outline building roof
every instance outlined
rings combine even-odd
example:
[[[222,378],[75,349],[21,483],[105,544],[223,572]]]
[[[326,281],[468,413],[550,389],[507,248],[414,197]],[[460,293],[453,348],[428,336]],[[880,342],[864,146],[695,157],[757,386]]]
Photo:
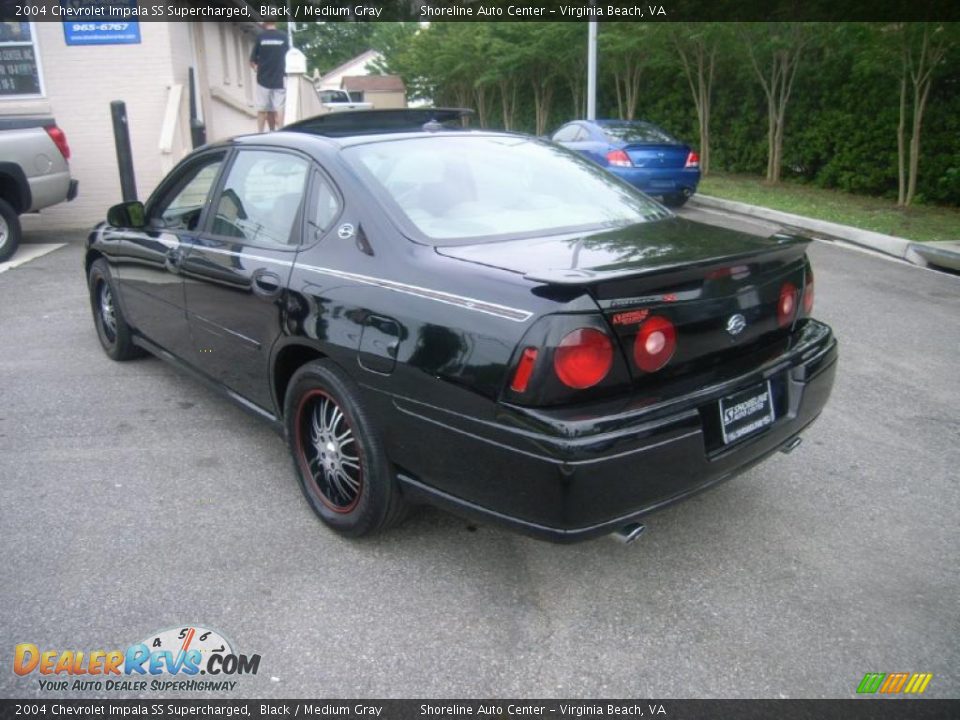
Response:
[[[375,50],[369,49],[357,56],[348,60],[340,65],[324,74],[320,78],[321,83],[326,79],[341,75],[348,71],[353,70],[361,72],[366,72],[368,64],[379,59],[382,55]]]
[[[342,89],[349,91],[378,92],[396,92],[405,93],[405,86],[401,78],[396,75],[366,75],[362,76],[347,76],[342,79],[341,84]]]

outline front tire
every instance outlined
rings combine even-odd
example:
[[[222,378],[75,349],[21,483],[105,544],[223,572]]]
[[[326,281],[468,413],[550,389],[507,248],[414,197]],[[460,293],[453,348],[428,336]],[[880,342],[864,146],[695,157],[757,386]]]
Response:
[[[285,430],[302,491],[311,508],[324,523],[346,537],[358,537],[375,534],[399,522],[405,514],[406,506],[397,486],[394,471],[372,419],[362,406],[358,386],[336,366],[326,361],[315,361],[305,365],[295,373],[289,384],[285,399]]]
[[[22,235],[22,230],[18,215],[12,206],[4,200],[0,198],[0,263],[8,260],[16,251],[20,243]]]
[[[108,356],[115,361],[126,361],[142,356],[145,352],[133,343],[131,331],[117,302],[116,289],[109,272],[109,265],[101,257],[92,264],[88,277],[90,299],[94,322],[101,345]]]

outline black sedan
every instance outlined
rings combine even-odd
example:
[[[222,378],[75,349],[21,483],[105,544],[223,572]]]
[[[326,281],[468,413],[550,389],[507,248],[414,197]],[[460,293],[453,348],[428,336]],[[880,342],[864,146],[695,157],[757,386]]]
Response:
[[[791,450],[828,400],[836,370],[837,346],[830,329],[811,317],[814,287],[804,238],[783,235],[765,239],[682,220],[623,181],[571,151],[530,136],[449,128],[453,111],[409,110],[335,114],[298,123],[282,131],[201,147],[177,166],[146,202],[117,205],[88,238],[85,265],[97,335],[110,358],[126,361],[148,351],[196,375],[286,434],[303,492],[320,519],[346,536],[364,536],[396,522],[411,503],[429,502],[551,540],[568,541],[615,532],[633,538],[643,515],[734,475],[777,450]]]

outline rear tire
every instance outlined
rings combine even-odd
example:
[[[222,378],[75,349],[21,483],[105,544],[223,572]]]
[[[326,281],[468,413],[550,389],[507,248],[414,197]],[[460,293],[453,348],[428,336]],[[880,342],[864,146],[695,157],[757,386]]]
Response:
[[[16,251],[20,243],[22,235],[22,230],[18,215],[12,206],[4,200],[0,198],[0,263],[8,260]]]
[[[688,201],[691,196],[683,193],[676,193],[664,196],[663,201],[664,205],[675,208],[682,207]]]
[[[372,419],[361,404],[359,387],[334,364],[319,359],[304,365],[292,376],[285,398],[285,431],[302,491],[312,510],[329,527],[346,537],[359,537],[378,533],[400,522],[406,514],[406,504],[400,494],[393,467],[386,455],[383,443]]]
[[[110,275],[108,263],[102,257],[92,264],[88,277],[88,284],[93,317],[99,340],[106,354],[115,361],[126,361],[142,356],[146,353],[133,343],[131,330],[125,319],[117,302],[117,294],[115,285]]]

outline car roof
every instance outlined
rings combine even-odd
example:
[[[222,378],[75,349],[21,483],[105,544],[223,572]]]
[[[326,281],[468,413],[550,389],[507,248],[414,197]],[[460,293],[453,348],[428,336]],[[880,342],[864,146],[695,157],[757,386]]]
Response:
[[[299,132],[330,137],[350,137],[361,135],[419,131],[434,131],[442,129],[453,129],[462,127],[462,120],[472,115],[474,111],[464,108],[404,108],[398,109],[364,110],[329,113],[308,118],[286,126],[285,130],[291,132]]]
[[[367,132],[330,136],[305,131],[301,129],[286,127],[282,130],[268,133],[256,133],[239,136],[204,147],[209,148],[243,145],[273,146],[307,151],[324,148],[331,150],[365,144],[410,139],[421,139],[441,137],[500,137],[521,138],[527,140],[538,140],[535,136],[523,133],[480,129],[460,129],[444,127],[428,130],[421,129],[371,130]]]

